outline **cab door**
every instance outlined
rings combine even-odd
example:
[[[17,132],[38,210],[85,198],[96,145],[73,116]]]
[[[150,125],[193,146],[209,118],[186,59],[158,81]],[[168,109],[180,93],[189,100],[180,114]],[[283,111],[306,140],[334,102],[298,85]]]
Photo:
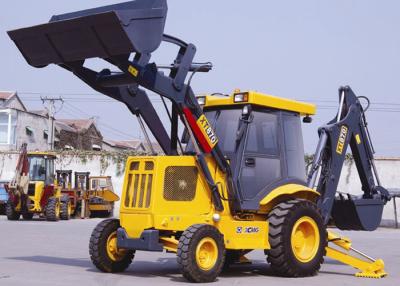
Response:
[[[281,153],[281,148],[282,144],[281,140],[280,115],[279,111],[252,111],[253,118],[248,126],[246,139],[242,159],[240,166],[239,183],[243,200],[252,200],[266,187],[278,181],[282,178]]]

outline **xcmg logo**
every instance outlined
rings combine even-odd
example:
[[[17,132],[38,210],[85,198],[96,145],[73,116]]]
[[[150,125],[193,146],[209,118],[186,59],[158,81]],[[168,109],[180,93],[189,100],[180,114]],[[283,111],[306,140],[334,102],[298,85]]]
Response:
[[[259,227],[237,227],[236,229],[236,233],[241,234],[247,234],[258,233],[259,231]]]

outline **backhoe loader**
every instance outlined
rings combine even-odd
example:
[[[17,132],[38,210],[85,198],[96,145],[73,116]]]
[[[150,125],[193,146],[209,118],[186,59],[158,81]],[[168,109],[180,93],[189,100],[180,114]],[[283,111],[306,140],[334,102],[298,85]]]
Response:
[[[18,160],[14,177],[10,183],[5,185],[6,190],[9,196],[6,207],[6,213],[8,220],[19,220],[20,216],[27,220],[31,220],[35,214],[45,217],[49,221],[57,221],[61,218],[67,220],[70,215],[69,213],[70,205],[68,197],[63,196],[59,187],[55,184],[54,163],[56,156],[50,152],[27,152],[27,145],[24,143],[21,147],[20,154]]]
[[[310,172],[306,177],[301,126],[301,119],[309,123],[316,110],[315,105],[251,91],[236,91],[230,95],[218,95],[196,98],[190,84],[195,73],[211,71],[211,63],[195,63],[196,46],[164,33],[167,11],[166,0],[137,0],[119,4],[55,16],[46,24],[7,32],[30,65],[38,68],[54,63],[72,73],[95,90],[125,104],[138,119],[146,134],[149,129],[164,151],[164,156],[131,157],[127,158],[120,210],[120,218],[101,221],[93,231],[89,246],[90,256],[94,265],[103,272],[120,272],[129,267],[137,251],[174,252],[184,277],[193,282],[210,282],[216,279],[225,265],[233,263],[252,250],[264,250],[271,267],[278,275],[290,277],[312,276],[318,272],[325,256],[335,259],[358,269],[357,276],[370,277],[386,276],[383,261],[372,259],[358,251],[356,256],[350,240],[328,231],[328,225],[343,229],[372,231],[379,226],[384,205],[390,198],[385,188],[381,186],[374,165],[373,151],[360,98],[348,87],[339,88],[339,112],[333,120],[318,130],[320,139]],[[362,182],[362,196],[338,195],[337,186],[349,144]],[[158,65],[150,59],[162,42],[178,47],[177,55],[171,65]],[[169,101],[171,107],[165,104],[171,125],[168,132],[147,94],[146,89],[160,95],[163,102]],[[84,65],[88,58],[100,58],[115,68],[96,71]],[[188,139],[187,147],[183,148],[180,138],[181,126]]]

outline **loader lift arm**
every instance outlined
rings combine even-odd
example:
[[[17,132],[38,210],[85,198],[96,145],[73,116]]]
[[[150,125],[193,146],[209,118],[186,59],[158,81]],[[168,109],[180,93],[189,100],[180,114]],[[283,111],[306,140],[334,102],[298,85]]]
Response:
[[[56,64],[73,73],[90,86],[101,93],[126,104],[131,112],[142,117],[165,153],[171,155],[177,154],[178,132],[178,123],[179,117],[191,133],[192,139],[198,145],[196,157],[199,166],[208,183],[216,210],[223,210],[220,194],[205,160],[205,154],[209,154],[214,158],[219,169],[228,175],[230,200],[234,201],[236,194],[232,181],[230,167],[218,145],[218,140],[211,129],[211,133],[216,137],[210,140],[199,121],[207,121],[189,84],[184,83],[190,72],[207,72],[213,67],[209,64],[197,64],[193,62],[196,52],[196,47],[181,40],[163,33],[167,9],[166,0],[137,0],[124,3],[55,16],[46,24],[7,32],[14,41],[29,64],[35,67],[43,67],[50,64]],[[155,63],[150,63],[151,55],[163,41],[178,46],[179,50],[168,75],[160,71]],[[172,101],[171,131],[169,136],[145,91],[140,86]],[[83,66],[87,58],[101,58],[118,68],[121,72],[113,72],[108,69],[95,71]]]

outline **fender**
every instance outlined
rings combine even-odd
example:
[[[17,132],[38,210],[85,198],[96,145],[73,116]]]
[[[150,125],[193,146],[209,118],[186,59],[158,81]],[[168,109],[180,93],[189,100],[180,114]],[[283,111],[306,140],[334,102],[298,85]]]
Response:
[[[296,198],[308,199],[309,200],[315,202],[320,195],[318,192],[313,189],[307,187],[303,185],[297,184],[287,184],[279,187],[273,190],[260,201],[260,210],[264,211],[272,209],[273,206],[282,199],[287,199],[288,195],[289,196]]]

